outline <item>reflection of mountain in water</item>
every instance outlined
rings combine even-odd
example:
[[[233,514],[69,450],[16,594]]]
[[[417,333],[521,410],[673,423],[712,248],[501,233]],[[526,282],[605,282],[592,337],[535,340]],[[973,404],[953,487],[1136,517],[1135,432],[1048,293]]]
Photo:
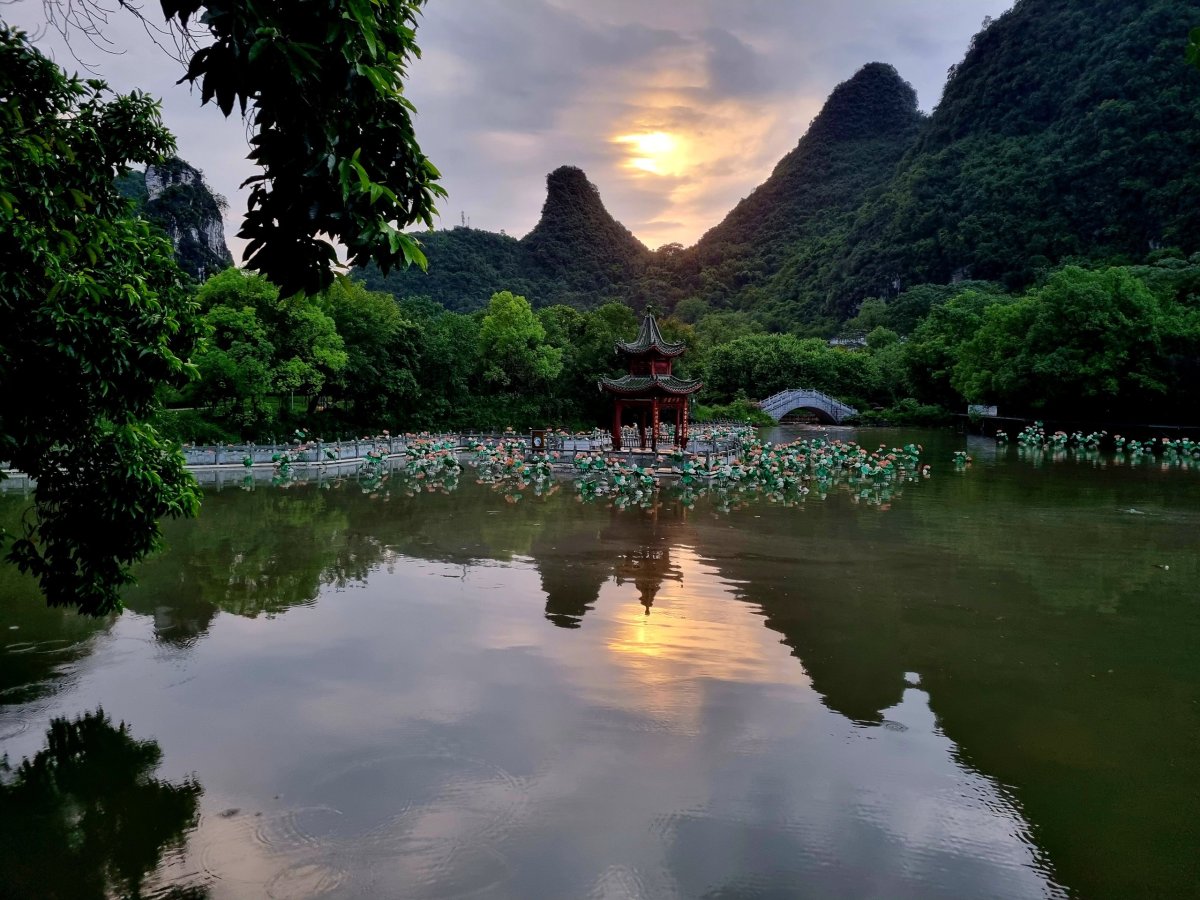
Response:
[[[314,600],[322,584],[334,581],[355,557],[355,543],[345,510],[312,485],[286,490],[229,491],[205,495],[204,514],[196,521],[163,523],[168,551],[151,558],[135,572],[139,582],[124,598],[126,606],[137,612],[153,615],[160,640],[185,646],[207,630],[218,610],[249,617],[276,613]]]
[[[138,584],[123,598],[130,610],[154,616],[160,640],[185,646],[207,631],[218,611],[249,617],[273,615],[314,602],[322,588],[363,581],[392,554],[462,563],[512,554],[489,535],[490,521],[456,514],[462,505],[455,498],[439,493],[414,494],[404,489],[364,493],[352,480],[332,485],[294,484],[285,489],[228,490],[206,494],[203,514],[198,520],[163,523],[168,551],[146,561],[137,571]],[[526,508],[505,510],[504,535],[511,539],[517,519],[537,511]]]
[[[175,784],[152,777],[163,755],[155,742],[134,739],[124,722],[115,728],[102,709],[73,720],[54,719],[46,735],[46,747],[14,768],[6,758],[0,768],[0,891],[5,897],[98,898],[113,896],[141,897],[149,876],[156,870],[166,850],[182,847],[189,831],[195,827],[201,786],[190,778]],[[204,896],[203,888],[174,890],[165,896],[198,898]]]
[[[688,546],[756,610],[799,659],[826,707],[864,726],[879,725],[904,696],[906,672],[919,672],[939,727],[956,744],[962,762],[1012,788],[1063,878],[1083,893],[1181,893],[1200,879],[1195,862],[1168,871],[1156,867],[1163,849],[1200,844],[1200,824],[1179,797],[1200,779],[1191,701],[1200,682],[1200,663],[1186,629],[1169,623],[1192,621],[1179,599],[1154,590],[1160,578],[1147,554],[1177,544],[1172,577],[1200,583],[1200,562],[1185,552],[1189,529],[1116,531],[1094,520],[1094,509],[1151,505],[1152,497],[1103,496],[1091,484],[1086,505],[1055,502],[1056,516],[1031,517],[1021,510],[1055,488],[1022,482],[1003,491],[995,477],[948,481],[940,502],[960,504],[959,515],[930,504],[911,504],[885,514],[820,514],[819,527],[797,517],[815,514],[758,503],[723,516],[666,503],[658,511],[606,510],[559,496],[510,505],[488,488],[466,484],[453,496],[385,491],[372,499],[351,486],[212,495],[200,522],[170,525],[171,553],[147,564],[129,606],[156,615],[164,640],[186,641],[205,631],[218,609],[241,615],[271,614],[314,600],[323,586],[361,579],[394,554],[457,564],[530,557],[540,573],[547,620],[561,627],[578,628],[608,582],[630,582],[647,610],[665,579],[687,582],[673,548]],[[1095,848],[1109,848],[1123,863],[1097,869]]]
[[[525,555],[535,558],[547,594],[546,617],[565,627],[576,627],[608,578],[634,582],[648,610],[663,579],[680,580],[678,568],[671,565],[668,533],[683,509],[672,503],[667,523],[656,510],[604,510],[554,500],[508,505],[500,491],[466,484],[453,496],[436,492],[411,494],[407,486],[370,496],[348,482],[322,488],[313,484],[295,484],[286,490],[224,491],[205,496],[205,514],[195,521],[164,523],[168,551],[146,561],[137,572],[138,582],[123,599],[132,611],[154,616],[159,639],[185,647],[207,631],[218,611],[249,617],[277,614],[314,601],[324,586],[363,581],[392,554],[462,565],[488,559],[506,560]],[[611,516],[607,527],[596,522],[603,515]]]
[[[1067,507],[1061,520],[1017,521],[995,500],[967,528],[927,507],[893,511],[888,517],[826,517],[798,543],[790,511],[761,507],[755,527],[698,527],[688,541],[753,603],[799,658],[826,706],[861,724],[881,724],[906,691],[906,673],[919,673],[940,729],[956,743],[961,761],[1013,789],[1047,856],[1066,882],[1086,896],[1179,895],[1200,881],[1200,864],[1190,852],[1177,854],[1178,868],[1162,867],[1163,848],[1196,846],[1200,832],[1193,810],[1176,797],[1200,778],[1200,759],[1194,751],[1194,729],[1171,726],[1200,682],[1200,664],[1185,630],[1163,624],[1188,620],[1181,606],[1152,588],[1150,547],[1187,561],[1186,583],[1200,583],[1200,566],[1181,532],[1115,534]],[[1112,866],[1098,866],[1096,848],[1111,848]],[[1131,613],[1119,618],[1104,613],[1123,604]],[[1097,606],[1080,608],[1077,598],[1092,598]],[[955,490],[979,491],[967,480]],[[1078,536],[1078,543],[1064,543],[1064,532]]]
[[[696,513],[686,519],[668,503],[654,517],[615,512],[597,536],[595,526],[533,547],[551,621],[576,628],[608,579],[632,580],[640,596],[652,599],[665,575],[686,583],[687,573],[671,565],[673,549],[686,545],[717,570],[738,596],[755,606],[801,662],[826,707],[863,726],[891,726],[886,717],[904,698],[910,673],[918,673],[938,722],[964,763],[1014,790],[1046,853],[1067,883],[1088,894],[1135,894],[1150,884],[1161,895],[1179,894],[1200,881],[1200,863],[1181,850],[1175,870],[1161,866],[1163,848],[1196,846],[1200,833],[1192,809],[1174,799],[1200,778],[1193,728],[1165,725],[1191,713],[1188,699],[1200,683],[1200,664],[1185,630],[1163,625],[1172,618],[1182,622],[1180,602],[1153,590],[1156,570],[1147,557],[1164,553],[1190,567],[1184,582],[1200,583],[1200,562],[1186,550],[1187,530],[1117,532],[1067,504],[1058,516],[1024,521],[1018,508],[1031,497],[1004,504],[977,480],[961,479],[952,490],[972,495],[965,504],[986,512],[966,527],[943,510],[916,506],[881,516],[822,516],[820,527],[796,534],[796,512],[760,503],[722,518]],[[1096,868],[1097,847],[1112,848],[1113,866]],[[1114,510],[1131,504],[1116,494],[1103,502]],[[1118,619],[1108,613],[1125,604],[1132,614]],[[1065,545],[1064,529],[1079,539]]]

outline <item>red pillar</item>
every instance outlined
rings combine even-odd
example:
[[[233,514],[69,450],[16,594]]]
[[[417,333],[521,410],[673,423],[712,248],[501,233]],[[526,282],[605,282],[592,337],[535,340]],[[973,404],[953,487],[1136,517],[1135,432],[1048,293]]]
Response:
[[[688,400],[685,396],[681,401],[682,411],[682,435],[680,445],[680,449],[686,449],[688,441],[689,421],[689,405]]]
[[[659,400],[657,396],[652,399],[652,429],[651,448],[652,452],[657,452],[657,442],[659,427],[660,417]]]
[[[642,407],[638,407],[638,416],[639,450],[645,450],[646,446],[646,410]]]
[[[612,440],[613,450],[621,450],[621,431],[622,409],[622,403],[618,398],[614,404],[614,416],[612,434]]]

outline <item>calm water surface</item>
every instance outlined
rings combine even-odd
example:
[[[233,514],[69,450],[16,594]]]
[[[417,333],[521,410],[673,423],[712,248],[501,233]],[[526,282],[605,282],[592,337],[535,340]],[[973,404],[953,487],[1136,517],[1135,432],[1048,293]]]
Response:
[[[577,503],[571,488],[514,502],[469,477],[452,494],[418,493],[396,480],[366,492],[356,482],[210,492],[201,520],[168,526],[169,550],[143,566],[124,615],[96,623],[44,609],[29,584],[0,567],[0,782],[0,896],[643,898],[946,897],[1185,897],[1200,890],[1200,470],[1030,459],[980,441],[971,468],[955,473],[949,456],[966,441],[953,435],[868,431],[863,443],[923,440],[934,477],[906,485],[881,508],[840,491],[789,509],[762,501],[730,509],[702,498],[690,510],[668,496],[653,511]],[[11,528],[23,501],[0,496],[0,515]]]

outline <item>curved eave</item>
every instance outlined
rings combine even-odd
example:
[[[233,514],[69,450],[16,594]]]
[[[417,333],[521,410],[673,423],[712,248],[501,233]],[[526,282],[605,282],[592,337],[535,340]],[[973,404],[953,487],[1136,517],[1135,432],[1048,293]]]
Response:
[[[642,320],[637,337],[632,342],[617,341],[616,346],[619,351],[634,356],[638,356],[655,353],[668,358],[680,355],[685,349],[685,344],[681,342],[670,342],[665,339],[653,314],[647,313]]]
[[[627,343],[618,341],[615,348],[620,352],[630,356],[644,356],[654,353],[662,357],[671,358],[680,356],[686,349],[686,345],[682,343],[676,344],[664,344],[654,343],[647,345],[641,345],[636,342]]]
[[[677,379],[672,383],[665,382],[658,380],[641,381],[630,384],[624,379],[602,379],[597,383],[600,389],[617,395],[629,397],[642,396],[652,396],[656,394],[671,396],[685,396],[697,392],[702,386],[702,382],[698,381],[685,382]]]

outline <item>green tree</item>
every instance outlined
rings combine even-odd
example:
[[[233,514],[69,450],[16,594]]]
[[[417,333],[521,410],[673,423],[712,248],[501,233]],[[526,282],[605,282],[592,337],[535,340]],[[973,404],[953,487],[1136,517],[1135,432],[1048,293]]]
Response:
[[[851,352],[829,347],[822,339],[800,339],[792,335],[761,334],[742,337],[711,349],[706,360],[705,392],[707,397],[724,402],[742,395],[758,400],[783,389],[803,387],[814,388],[856,405],[867,401],[875,385],[875,372],[868,354]]]
[[[196,393],[230,424],[243,429],[262,423],[268,396],[299,396],[312,400],[323,391],[328,381],[346,366],[347,354],[333,319],[323,310],[321,300],[301,294],[282,299],[277,288],[263,277],[232,268],[208,279],[197,293],[212,333],[196,359],[202,377]]]
[[[185,77],[200,88],[202,104],[213,100],[227,117],[237,104],[254,132],[250,157],[263,171],[249,180],[252,188],[240,236],[247,239],[246,263],[280,286],[285,297],[300,290],[313,294],[330,284],[337,259],[334,242],[344,244],[354,265],[372,262],[385,272],[397,262],[425,264],[417,241],[402,230],[416,222],[432,228],[435,200],[445,195],[437,181],[440,173],[419,149],[412,122],[413,107],[402,91],[407,65],[420,53],[414,37],[423,0],[341,0],[325,3],[249,3],[238,0],[161,0],[162,12],[184,30],[200,28],[213,39],[192,54]]]
[[[609,302],[600,306],[591,316],[596,325],[613,336],[613,340],[619,339],[630,340],[636,335],[639,325],[639,320],[637,316],[628,306],[618,302]],[[613,351],[611,346],[605,351],[611,354]]]
[[[562,351],[546,343],[546,331],[525,298],[504,291],[493,294],[480,326],[479,348],[484,380],[498,388],[521,392],[532,386],[542,386],[556,378],[562,370]]]
[[[7,758],[0,758],[0,868],[4,873],[4,891],[7,896],[73,898],[140,897],[147,878],[158,866],[165,850],[184,846],[188,832],[196,826],[201,785],[193,779],[171,782],[153,777],[163,755],[155,741],[136,740],[123,722],[116,727],[101,709],[73,720],[53,719],[47,734],[45,747],[13,768]]]
[[[1070,266],[1012,305],[989,307],[976,334],[964,344],[953,374],[953,383],[967,399],[1009,403],[1021,410],[1047,411],[1076,417],[1109,416],[1122,410],[1163,411],[1172,381],[1164,346],[1181,330],[1182,309],[1161,299],[1126,268],[1093,271]]]
[[[363,425],[377,427],[387,417],[402,417],[417,400],[420,389],[414,373],[419,367],[420,328],[405,317],[390,295],[368,291],[362,285],[347,279],[339,279],[323,295],[322,304],[345,344],[346,364],[326,390],[334,399],[352,404],[354,421]]]
[[[268,339],[266,329],[251,306],[237,308],[220,304],[205,314],[205,324],[209,330],[208,338],[195,359],[200,377],[192,395],[196,401],[212,409],[219,420],[243,431],[261,426],[270,415],[269,399],[271,383],[270,374],[274,348]]]
[[[972,338],[982,325],[985,310],[992,306],[1012,302],[1009,296],[967,289],[946,302],[935,305],[914,331],[905,347],[904,356],[908,378],[917,399],[951,410],[962,405],[962,396],[951,381],[963,344]]]
[[[347,362],[344,342],[333,321],[320,306],[316,298],[298,295],[280,301],[270,311],[275,315],[266,317],[271,326],[277,353],[272,375],[273,389],[281,396],[286,394],[291,398],[296,395],[307,399],[310,410],[330,379],[342,370]]]
[[[860,306],[855,316],[847,320],[842,326],[841,334],[847,336],[863,336],[878,327],[888,327],[890,322],[888,311],[888,304],[881,298],[867,298]]]
[[[986,294],[1004,294],[1002,286],[996,283],[981,281],[962,281],[954,284],[920,284],[910,287],[885,304],[886,315],[882,323],[902,335],[909,335],[933,308],[966,291],[974,291]]]
[[[155,163],[174,151],[173,139],[160,123],[158,104],[141,93],[115,97],[101,81],[70,78],[29,44],[25,36],[0,25],[0,233],[0,423],[0,458],[37,479],[33,508],[7,558],[37,576],[49,603],[97,614],[119,607],[119,587],[130,581],[129,567],[157,544],[159,518],[195,514],[199,495],[178,451],[146,424],[156,407],[159,385],[184,383],[192,369],[187,362],[200,334],[197,310],[176,267],[168,240],[129,215],[114,180],[134,163]]]
[[[899,341],[899,335],[894,331],[880,324],[869,332],[866,338],[867,347],[874,352],[880,351],[893,345]]]
[[[417,378],[421,393],[420,401],[413,411],[411,423],[422,427],[463,425],[476,427],[481,423],[469,421],[474,409],[474,397],[480,390],[479,317],[460,315],[442,310],[437,304],[419,298],[400,303],[401,312],[419,326],[419,358],[421,363]]]
[[[705,301],[697,297],[689,297],[679,301],[674,310],[674,316],[685,323],[695,325],[710,312],[710,307]]]
[[[872,384],[869,394],[871,399],[883,405],[893,407],[901,401],[914,398],[906,357],[907,345],[894,337],[896,333],[879,327],[868,337],[869,357]]]
[[[615,351],[615,341],[631,339],[636,333],[639,320],[628,306],[616,302],[606,304],[594,311],[582,313],[565,306],[553,306],[539,312],[539,319],[545,323],[548,343],[562,350],[562,372],[549,387],[557,402],[550,412],[560,420],[586,424],[604,421],[611,413],[611,400],[597,391],[596,383],[599,377],[618,373],[622,361]]]
[[[715,312],[701,318],[693,327],[696,338],[696,349],[701,355],[714,345],[728,342],[744,336],[762,333],[764,329],[762,324],[744,312]]]

